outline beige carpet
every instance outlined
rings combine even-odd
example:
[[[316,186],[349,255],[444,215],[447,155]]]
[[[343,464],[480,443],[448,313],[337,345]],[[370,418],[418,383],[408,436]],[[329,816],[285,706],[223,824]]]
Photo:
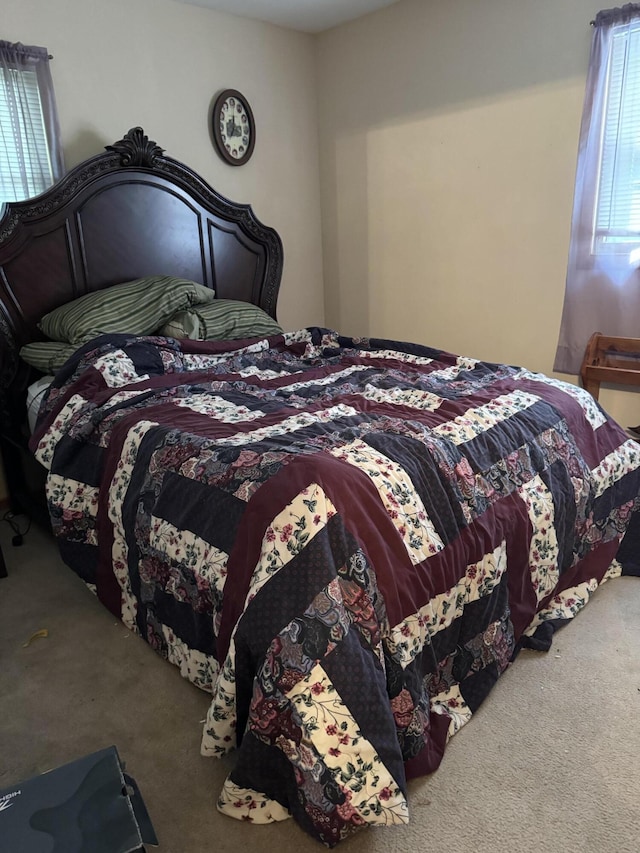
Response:
[[[506,673],[475,717],[450,743],[440,769],[430,777],[410,783],[411,822],[408,826],[366,830],[338,848],[356,853],[397,853],[411,851],[459,853],[638,853],[640,849],[640,579],[622,578],[606,584],[577,619],[556,636],[554,648],[547,654],[524,652]],[[59,560],[53,541],[34,528],[21,548],[11,548],[8,527],[0,529],[10,576],[0,582],[0,788],[114,743],[142,789],[164,853],[194,853],[234,851],[315,851],[323,849],[291,821],[264,827],[240,823],[216,813],[215,798],[232,763],[199,756],[200,732],[208,697],[180,677],[179,673],[115,620]],[[50,635],[23,647],[32,633],[45,627]]]

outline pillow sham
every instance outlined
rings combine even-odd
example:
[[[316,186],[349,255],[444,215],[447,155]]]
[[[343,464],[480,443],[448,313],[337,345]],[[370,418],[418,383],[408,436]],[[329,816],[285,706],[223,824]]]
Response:
[[[215,291],[194,282],[168,276],[149,276],[86,294],[55,309],[43,317],[37,327],[52,340],[79,345],[100,334],[119,333],[142,335],[150,334],[166,322],[177,312],[197,303],[202,305],[215,298]]]
[[[282,327],[264,311],[254,304],[235,300],[216,299],[205,304],[194,305],[187,313],[198,317],[200,322],[200,340],[230,340],[269,336],[283,333]],[[177,327],[170,323],[160,329],[158,334],[172,336],[168,329]],[[184,318],[182,322],[182,330],[185,331]],[[180,337],[191,337],[191,334],[184,334]]]
[[[57,372],[77,349],[74,345],[57,341],[46,341],[42,342],[34,342],[24,345],[20,350],[20,357],[28,364],[43,373],[50,374]]]

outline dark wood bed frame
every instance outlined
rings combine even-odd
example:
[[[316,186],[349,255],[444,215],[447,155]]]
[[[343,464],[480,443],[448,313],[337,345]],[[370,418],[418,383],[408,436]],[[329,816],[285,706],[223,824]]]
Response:
[[[194,281],[215,289],[217,297],[254,302],[274,318],[283,264],[283,246],[277,232],[259,222],[249,205],[233,203],[220,195],[189,167],[165,155],[163,150],[137,126],[99,155],[82,162],[45,193],[31,200],[6,205],[0,223],[0,445],[12,510],[48,522],[42,489],[43,471],[27,450],[26,388],[38,375],[19,358],[19,349],[28,342],[44,339],[36,324],[45,313],[88,292],[149,275],[172,275]]]

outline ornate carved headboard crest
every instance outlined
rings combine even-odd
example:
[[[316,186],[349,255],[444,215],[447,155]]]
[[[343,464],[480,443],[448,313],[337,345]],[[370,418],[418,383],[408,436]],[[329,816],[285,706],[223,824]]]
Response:
[[[115,152],[120,155],[120,166],[125,167],[141,167],[154,168],[157,160],[165,151],[146,135],[141,127],[130,128],[122,139],[112,145],[105,146],[105,150]]]

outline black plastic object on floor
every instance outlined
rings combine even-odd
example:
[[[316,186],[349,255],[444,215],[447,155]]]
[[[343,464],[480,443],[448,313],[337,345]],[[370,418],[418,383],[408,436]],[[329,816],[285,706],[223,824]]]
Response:
[[[69,853],[134,853],[145,850],[144,844],[157,846],[158,842],[144,802],[135,781],[125,774],[116,748],[112,746],[0,791],[0,853],[44,853],[50,851]]]

